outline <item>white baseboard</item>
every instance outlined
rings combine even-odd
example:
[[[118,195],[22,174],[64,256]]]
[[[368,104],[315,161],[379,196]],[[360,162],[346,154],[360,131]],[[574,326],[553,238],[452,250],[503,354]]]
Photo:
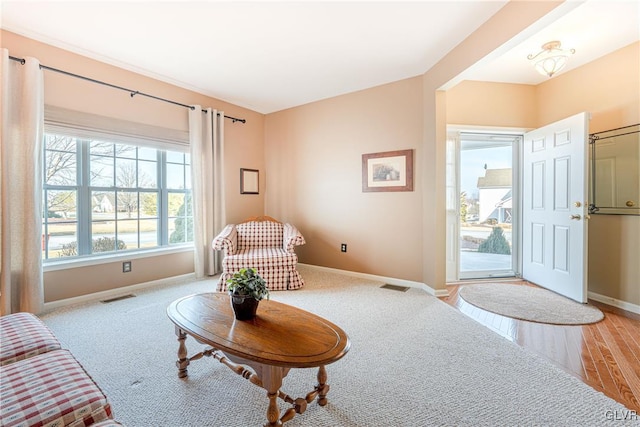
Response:
[[[186,274],[160,279],[133,285],[121,287],[113,289],[65,299],[48,302],[44,304],[44,312],[74,304],[99,301],[127,295],[133,292],[148,288],[164,285],[183,283],[188,280],[196,280],[195,273]]]
[[[638,314],[640,314],[640,305],[638,305],[606,296],[592,292],[588,292],[588,298],[592,299],[599,302],[622,309],[628,311]]]
[[[338,269],[301,263],[299,265],[319,270],[341,274],[348,276],[373,280],[395,285],[416,288],[420,289],[435,297],[446,297],[449,295],[448,290],[444,289],[437,290],[425,284],[425,283],[387,277],[370,274]]]

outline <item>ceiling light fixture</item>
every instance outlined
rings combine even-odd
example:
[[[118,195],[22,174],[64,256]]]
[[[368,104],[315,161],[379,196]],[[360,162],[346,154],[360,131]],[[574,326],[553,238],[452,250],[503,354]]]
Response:
[[[551,41],[541,46],[543,50],[535,55],[529,54],[527,57],[532,63],[537,71],[541,74],[551,77],[562,69],[565,65],[569,56],[575,53],[575,49],[562,49],[560,41]]]

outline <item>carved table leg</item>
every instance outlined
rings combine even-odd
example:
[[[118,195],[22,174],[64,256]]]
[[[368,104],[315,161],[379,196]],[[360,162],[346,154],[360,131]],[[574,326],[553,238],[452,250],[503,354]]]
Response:
[[[280,411],[277,402],[279,394],[279,390],[281,386],[284,375],[283,369],[275,366],[264,366],[262,372],[262,383],[267,392],[267,396],[269,400],[269,404],[267,410],[267,418],[268,422],[264,427],[279,427],[283,425],[282,421],[279,419],[280,415]]]
[[[179,343],[178,356],[178,360],[176,361],[176,365],[178,368],[178,378],[184,378],[188,376],[187,367],[190,362],[187,356],[187,350],[185,342],[187,337],[186,333],[179,328],[175,327],[175,332],[178,338]]]
[[[327,378],[327,374],[325,366],[321,365],[318,370],[317,378],[318,382],[317,389],[319,392],[318,403],[320,406],[324,406],[327,404],[327,400],[326,396],[329,390],[329,386],[330,385],[326,384]]]

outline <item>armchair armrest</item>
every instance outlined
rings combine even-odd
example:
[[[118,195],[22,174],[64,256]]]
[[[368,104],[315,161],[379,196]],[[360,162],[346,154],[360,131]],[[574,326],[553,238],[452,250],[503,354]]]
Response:
[[[235,224],[229,224],[213,239],[212,244],[212,250],[224,250],[225,255],[231,255],[235,254],[237,247],[237,232]]]
[[[296,227],[289,223],[285,223],[283,230],[283,247],[287,252],[294,253],[294,246],[304,245],[306,242],[302,234],[298,231]]]

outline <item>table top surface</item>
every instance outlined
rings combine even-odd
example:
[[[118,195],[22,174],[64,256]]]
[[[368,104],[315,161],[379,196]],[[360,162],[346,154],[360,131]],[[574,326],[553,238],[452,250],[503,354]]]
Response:
[[[296,368],[315,367],[332,363],[344,356],[350,348],[350,342],[347,335],[341,328],[321,317],[301,309],[271,300],[260,300],[256,317],[251,320],[240,321],[235,319],[229,295],[224,293],[202,293],[184,297],[173,302],[167,309],[167,314],[175,325],[198,340],[226,353],[268,365]]]

